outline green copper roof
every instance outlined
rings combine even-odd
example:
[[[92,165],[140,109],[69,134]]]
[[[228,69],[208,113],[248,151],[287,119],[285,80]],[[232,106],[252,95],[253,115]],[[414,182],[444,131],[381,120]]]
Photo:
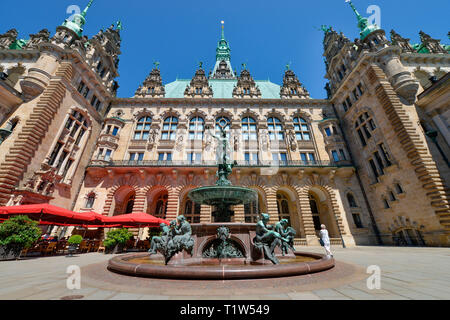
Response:
[[[28,40],[23,39],[19,39],[15,41],[10,45],[9,49],[18,50],[22,50],[25,45],[30,41]]]
[[[88,10],[91,6],[94,0],[90,0],[88,4],[81,14],[75,14],[73,17],[72,21],[67,20],[67,19],[63,22],[62,26],[66,27],[70,29],[76,33],[79,37],[81,37],[83,32],[83,27],[86,23],[86,19],[85,18]]]
[[[224,22],[222,21],[222,26],[221,38],[218,43],[218,45],[216,51],[216,61],[220,61],[222,60],[229,61],[230,59],[230,54],[231,50],[229,46],[227,41],[225,40],[224,31]]]
[[[233,79],[211,79],[207,81],[212,88],[213,92],[213,98],[220,99],[230,99],[234,97],[232,97],[233,89],[237,83],[237,80]],[[261,92],[261,99],[280,99],[280,86],[267,80],[255,80],[256,85],[258,86]],[[190,83],[191,80],[181,79],[177,79],[176,81],[169,83],[165,86],[166,98],[184,98],[184,92],[186,88]]]
[[[361,30],[360,35],[361,40],[363,40],[371,33],[376,30],[377,30],[381,29],[375,24],[373,25],[369,25],[368,20],[367,18],[361,16],[357,10],[356,9],[351,0],[346,0],[346,2],[348,2],[355,13],[357,17],[358,21],[358,28]]]

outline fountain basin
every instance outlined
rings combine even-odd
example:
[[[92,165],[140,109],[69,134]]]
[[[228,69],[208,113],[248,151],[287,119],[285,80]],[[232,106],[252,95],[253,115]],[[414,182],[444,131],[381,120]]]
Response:
[[[224,280],[247,279],[266,278],[296,276],[323,271],[333,268],[335,263],[333,258],[320,254],[300,252],[296,252],[294,256],[286,257],[278,256],[280,264],[274,266],[271,262],[265,261],[250,262],[244,258],[240,259],[213,259],[193,258],[183,259],[177,263],[165,266],[163,257],[159,255],[149,257],[147,253],[129,254],[112,258],[108,263],[108,269],[111,271],[131,276],[174,279],[207,280]]]
[[[257,192],[249,188],[240,187],[234,186],[208,186],[194,189],[190,191],[188,195],[191,200],[198,203],[215,206],[229,206],[234,205],[245,204],[257,199]]]

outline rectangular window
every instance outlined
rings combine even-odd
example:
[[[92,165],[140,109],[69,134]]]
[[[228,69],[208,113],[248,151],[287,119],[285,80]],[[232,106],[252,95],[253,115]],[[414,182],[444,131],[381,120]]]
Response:
[[[345,101],[346,101],[348,108],[351,108],[352,104],[352,103],[350,99],[350,97],[347,97]]]
[[[63,151],[60,157],[59,158],[58,163],[56,167],[58,169],[60,169],[62,165],[62,164],[67,156],[68,154],[68,152],[67,151]]]
[[[307,162],[307,154],[305,153],[301,153],[300,156],[301,156],[301,160],[304,162]]]
[[[383,171],[384,166],[380,156],[378,152],[379,151],[375,151],[374,154],[375,158],[380,170],[381,174],[384,174],[384,169]]]
[[[343,149],[339,149],[340,154],[341,158],[341,160],[346,160],[346,158],[345,153]]]
[[[370,166],[375,177],[378,178],[379,176],[379,174],[376,166],[373,160],[371,158],[369,161]]]
[[[95,107],[95,108],[98,112],[101,108],[101,101],[99,100],[97,100]]]
[[[112,150],[108,149],[106,151],[104,160],[106,161],[110,161],[110,157],[111,157]]]
[[[130,153],[130,157],[129,160],[132,161],[142,161],[144,157],[144,153]]]
[[[84,89],[85,85],[83,81],[81,81],[78,87],[78,92],[81,93],[82,93],[83,89]]]
[[[360,216],[360,214],[352,214],[354,223],[357,228],[363,228],[363,226]]]
[[[201,161],[201,155],[203,154],[199,153],[197,153],[191,152],[187,154],[188,158],[187,160],[191,163],[200,163]]]
[[[362,96],[364,92],[363,89],[362,85],[360,82],[357,86],[357,90],[358,90],[360,96]]]
[[[159,153],[158,156],[158,160],[161,161],[172,161],[172,154],[170,153]]]
[[[63,171],[62,176],[63,180],[67,174],[67,173],[71,166],[73,162],[73,160],[69,159],[66,164]]]
[[[101,159],[103,156],[104,149],[102,148],[100,148],[98,154],[97,155],[97,159]]]
[[[334,161],[337,162],[340,160],[338,155],[337,151],[333,150],[332,152],[332,156]]]
[[[392,164],[390,160],[390,157],[383,143],[380,143],[379,146],[380,150],[384,160],[385,160],[386,166],[391,166]]]
[[[93,107],[95,107],[95,105],[97,101],[97,98],[94,94],[91,99],[91,102],[90,102]]]
[[[326,137],[327,136],[331,136],[331,131],[329,127],[325,128]]]
[[[78,146],[85,132],[85,129],[83,128],[81,128],[79,133],[76,139],[75,144],[76,145]]]
[[[78,122],[75,122],[74,126],[73,127],[71,133],[70,131],[70,136],[73,137],[74,137],[75,134],[80,126]]]
[[[91,90],[87,87],[85,87],[82,95],[83,95],[84,98],[87,98],[88,95],[90,91]]]
[[[355,100],[358,100],[359,99],[359,95],[356,89],[355,90],[354,88],[353,93]]]
[[[114,136],[116,136],[118,132],[119,129],[120,128],[115,126],[113,129],[112,134]]]
[[[315,155],[312,153],[310,153],[308,154],[309,160],[310,161],[314,163],[316,160],[315,159]]]
[[[111,130],[111,125],[108,125],[106,129],[105,134],[109,134]]]
[[[51,166],[53,165],[60,150],[63,145],[62,143],[58,142],[54,149],[50,157],[49,164]]]
[[[371,135],[365,123],[363,126],[363,129],[366,135],[367,139],[370,139],[371,137]]]
[[[366,146],[367,144],[363,135],[360,129],[358,129],[357,132],[361,142],[363,146]]]

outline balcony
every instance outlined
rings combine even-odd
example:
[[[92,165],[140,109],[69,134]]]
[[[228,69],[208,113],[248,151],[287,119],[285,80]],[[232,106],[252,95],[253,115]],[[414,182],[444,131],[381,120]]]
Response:
[[[161,161],[157,160],[144,160],[140,161],[120,160],[111,160],[107,162],[105,161],[94,160],[90,162],[89,167],[217,167],[217,162],[213,160],[209,161],[197,161],[179,160],[169,161],[165,160]],[[352,161],[340,161],[336,162],[332,161],[316,161],[288,160],[284,161],[280,160],[281,161],[237,161],[236,167],[246,168],[251,167],[281,167],[285,168],[292,167],[348,167],[353,167]]]

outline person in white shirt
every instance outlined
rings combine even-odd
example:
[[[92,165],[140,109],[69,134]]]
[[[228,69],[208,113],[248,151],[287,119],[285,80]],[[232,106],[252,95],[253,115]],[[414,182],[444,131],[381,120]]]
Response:
[[[322,223],[320,233],[320,237],[322,241],[322,245],[324,246],[327,256],[332,256],[333,258],[333,254],[331,253],[330,246],[330,241],[328,232],[325,225],[323,224]]]

